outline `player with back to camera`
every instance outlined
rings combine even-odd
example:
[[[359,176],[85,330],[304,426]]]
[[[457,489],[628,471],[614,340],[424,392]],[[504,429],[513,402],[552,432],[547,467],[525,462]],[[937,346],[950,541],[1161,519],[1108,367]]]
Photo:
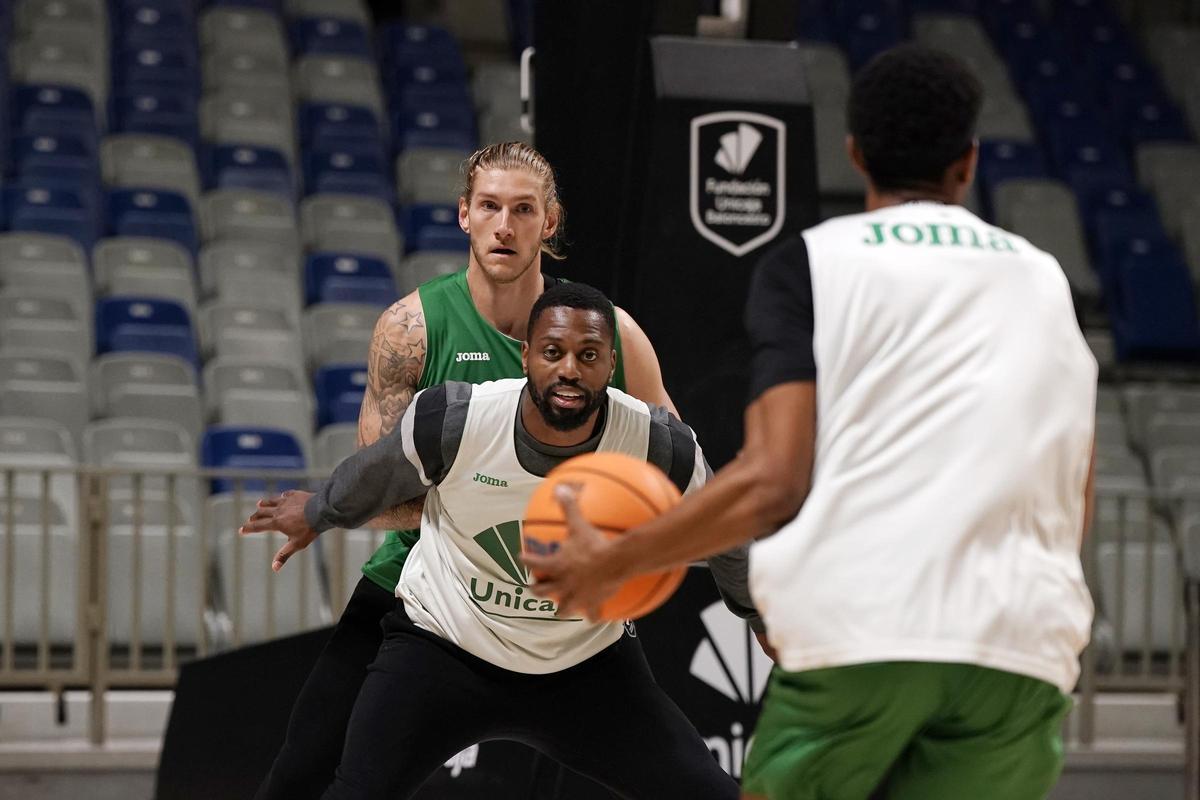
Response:
[[[737,798],[737,785],[716,762],[694,727],[654,681],[636,637],[627,636],[622,622],[595,623],[559,615],[553,601],[534,597],[520,561],[520,523],[531,494],[552,467],[582,452],[615,452],[642,458],[661,468],[682,492],[701,486],[709,473],[692,431],[664,408],[652,407],[608,385],[616,366],[614,311],[602,293],[580,283],[550,287],[532,306],[523,358],[527,377],[480,384],[449,382],[419,392],[390,434],[343,461],[315,494],[293,491],[262,502],[242,531],[286,533],[291,553],[308,546],[322,530],[356,527],[384,509],[424,496],[421,536],[408,555],[396,592],[400,600],[383,621],[384,639],[353,709],[340,766],[325,799],[392,800],[409,796],[446,759],[475,742],[501,738],[523,742],[626,797],[647,800]]]
[[[609,543],[580,516],[568,489],[556,491],[568,509],[571,534],[556,555],[525,560],[541,576],[535,590],[558,598],[564,613],[592,612],[625,576],[678,564],[746,539],[768,536],[751,549],[751,589],[779,657],[743,773],[745,796],[780,800],[862,800],[884,780],[888,800],[1031,800],[1048,794],[1062,765],[1061,727],[1094,613],[1078,554],[1093,508],[1093,427],[1097,365],[1079,330],[1067,281],[1054,257],[962,208],[979,156],[973,130],[982,99],[980,84],[963,63],[948,55],[910,44],[883,53],[857,73],[849,99],[849,154],[867,180],[867,212],[829,220],[782,244],[758,264],[745,311],[753,349],[752,400],[745,412],[745,443],[737,458],[679,506]]]
[[[429,281],[391,306],[379,317],[368,354],[368,382],[359,419],[359,446],[367,446],[393,430],[417,391],[450,380],[477,382],[522,376],[521,345],[532,304],[555,280],[542,273],[542,255],[557,259],[556,241],[564,215],[551,165],[533,148],[519,141],[490,145],[473,154],[464,166],[465,187],[459,202],[459,223],[470,239],[467,270]],[[394,591],[409,549],[417,539],[421,508],[419,501],[385,511],[367,525],[388,530],[383,544],[363,567],[364,575],[297,698],[283,746],[256,796],[257,800],[300,800],[317,797],[333,778],[356,697],[382,639],[380,621],[395,605]],[[617,364],[612,384],[647,402],[675,410],[663,385],[657,358],[649,340],[629,315],[617,308]],[[745,586],[746,554],[744,547],[709,561],[720,587]],[[735,597],[725,593],[725,600],[749,617],[753,610],[744,588]],[[275,564],[277,570],[289,554],[285,546]],[[761,621],[753,618],[761,642]]]

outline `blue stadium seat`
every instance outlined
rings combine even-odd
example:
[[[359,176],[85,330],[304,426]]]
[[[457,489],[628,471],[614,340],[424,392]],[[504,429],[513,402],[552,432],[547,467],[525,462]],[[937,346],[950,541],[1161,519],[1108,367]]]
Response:
[[[388,85],[389,102],[392,107],[398,110],[416,111],[424,109],[439,111],[446,109],[455,110],[464,109],[469,112],[475,107],[466,83],[446,82],[429,84],[409,83],[392,83]]]
[[[796,4],[797,9],[795,30],[797,39],[807,42],[825,42],[834,43],[837,38],[837,31],[833,21],[835,16],[830,6],[830,0],[798,0]]]
[[[208,185],[213,188],[244,188],[278,193],[290,198],[294,197],[295,189],[288,161],[281,151],[272,148],[226,145],[212,147],[209,158]]]
[[[1102,230],[1113,241],[1145,237],[1157,229],[1161,229],[1157,208],[1151,194],[1118,186],[1099,188],[1086,197],[1077,198],[1088,230],[1094,235]]]
[[[307,149],[328,151],[342,149],[352,152],[363,152],[363,148],[376,147],[382,152],[382,136],[379,121],[368,107],[339,104],[305,103],[299,109],[299,127],[302,146]],[[353,142],[362,142],[357,147]]]
[[[133,188],[112,189],[108,193],[109,230],[115,235],[128,236],[143,236],[169,239],[177,242],[194,254],[198,246],[197,226],[189,202],[184,195],[169,191]]]
[[[82,138],[96,151],[98,140],[94,107],[88,95],[82,90],[68,87],[45,85],[16,85],[12,94],[13,107],[12,132],[18,133],[75,136]]]
[[[904,20],[898,11],[888,7],[886,3],[849,3],[838,5],[843,17],[840,25],[839,38],[846,52],[851,68],[856,69],[864,64],[877,54],[899,43],[905,36]],[[847,12],[841,12],[844,6],[859,6]]]
[[[389,305],[399,297],[391,270],[385,262],[377,258],[355,254],[321,252],[308,255],[305,266],[306,303],[335,302]]]
[[[391,202],[394,197],[393,184],[385,161],[378,154],[315,151],[305,154],[305,181],[307,194],[332,193],[365,195]]]
[[[332,424],[357,422],[367,383],[367,364],[362,364],[327,366],[317,370],[313,379],[317,403],[317,428]]]
[[[39,186],[7,186],[4,191],[4,205],[9,229],[13,231],[42,233],[62,235],[73,239],[88,253],[98,237],[98,228],[95,204],[79,192]]]
[[[1130,250],[1115,266],[1115,270],[1106,285],[1106,298],[1118,359],[1125,360],[1140,358],[1193,360],[1200,355],[1200,327],[1197,320],[1193,286],[1187,266],[1173,247],[1165,246]]]
[[[194,56],[185,50],[170,51],[159,47],[142,47],[118,52],[115,56],[114,85],[129,88],[156,89],[198,98],[200,90],[200,72]]]
[[[158,46],[168,43],[174,48],[186,45],[195,46],[196,31],[193,18],[183,10],[182,3],[176,8],[148,0],[139,0],[131,3],[117,4],[114,17],[119,21],[120,38],[125,45]]]
[[[99,190],[100,178],[97,158],[91,146],[84,138],[73,136],[56,136],[21,134],[12,139],[12,158],[13,170],[19,182],[77,191],[92,197]]]
[[[459,108],[438,110],[428,109],[417,110],[398,109],[394,115],[393,128],[396,132],[396,149],[400,151],[412,147],[439,147],[473,151],[478,147],[473,110]]]
[[[1098,65],[1087,74],[1094,93],[1118,116],[1148,99],[1161,97],[1163,93],[1156,74],[1141,58],[1119,58],[1107,63]]]
[[[416,204],[406,207],[402,213],[403,221],[404,241],[406,253],[424,250],[465,251],[469,250],[469,238],[458,225],[458,208],[452,205]]]
[[[301,445],[292,434],[280,429],[236,426],[232,425],[215,425],[207,428],[201,440],[200,459],[202,466],[217,469],[268,471],[300,471],[305,469],[305,461]],[[268,481],[260,479],[240,481],[234,478],[218,477],[211,481],[211,493],[235,492],[240,487],[245,492],[263,492],[268,490]],[[301,482],[294,480],[279,480],[270,482],[275,491],[301,487]]]
[[[440,27],[402,22],[394,22],[381,27],[380,38],[386,58],[400,52],[417,52],[427,54],[459,54],[458,40],[447,30]]]
[[[1095,250],[1095,266],[1106,288],[1113,280],[1123,262],[1131,255],[1141,258],[1153,254],[1172,252],[1174,248],[1158,220],[1152,220],[1139,230],[1134,223],[1124,225],[1122,230],[1098,229],[1094,232]]]
[[[196,101],[193,97],[150,87],[142,87],[141,91],[117,90],[112,100],[112,129],[119,132],[157,134],[181,139],[195,148],[199,145],[199,120]]]
[[[1047,166],[1040,150],[1035,144],[997,140],[981,141],[977,173],[980,186],[982,190],[981,197],[986,212],[990,215],[991,197],[1000,183],[1005,180],[1017,178],[1045,177]]]
[[[179,356],[195,367],[199,367],[199,359],[193,327],[186,308],[178,302],[154,298],[122,297],[110,297],[97,300],[95,313],[96,353],[131,351],[163,353]]]
[[[1192,140],[1189,127],[1178,107],[1165,98],[1145,100],[1126,112],[1120,120],[1120,128],[1127,146],[1132,149],[1145,142],[1156,141],[1175,141],[1186,142]]]
[[[360,24],[349,20],[319,17],[294,19],[290,27],[293,50],[300,55],[345,55],[374,58],[369,37],[365,28]]]

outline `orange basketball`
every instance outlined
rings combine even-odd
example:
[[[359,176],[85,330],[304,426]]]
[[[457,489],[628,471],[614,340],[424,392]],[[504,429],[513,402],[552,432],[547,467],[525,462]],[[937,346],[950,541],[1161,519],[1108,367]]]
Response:
[[[619,453],[589,453],[569,459],[551,471],[533,494],[528,504],[523,525],[522,547],[525,552],[551,553],[568,534],[562,507],[554,497],[555,487],[561,483],[579,485],[579,508],[587,520],[610,536],[618,536],[627,530],[656,517],[677,504],[681,498],[680,492],[661,470],[643,460]],[[602,604],[600,616],[604,620],[617,621],[644,616],[665,602],[682,582],[687,567],[681,567],[635,576],[624,583],[618,592]]]

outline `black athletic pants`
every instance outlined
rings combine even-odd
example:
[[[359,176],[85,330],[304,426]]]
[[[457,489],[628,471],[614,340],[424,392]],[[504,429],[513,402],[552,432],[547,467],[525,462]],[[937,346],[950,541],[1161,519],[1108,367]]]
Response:
[[[383,620],[384,640],[364,682],[353,711],[334,785],[322,796],[327,800],[395,800],[410,797],[441,763],[473,743],[494,739],[521,741],[617,792],[621,797],[643,800],[736,800],[738,785],[722,770],[690,722],[654,680],[637,639],[626,636],[588,660],[565,670],[545,675],[531,675],[503,670],[412,624],[400,603]]]
[[[288,726],[285,742],[265,780],[256,794],[256,800],[316,800],[331,783],[341,757],[348,722],[370,665],[377,655],[383,638],[381,619],[397,606],[395,596],[364,576],[359,582],[333,633],[314,666],[296,700]]]

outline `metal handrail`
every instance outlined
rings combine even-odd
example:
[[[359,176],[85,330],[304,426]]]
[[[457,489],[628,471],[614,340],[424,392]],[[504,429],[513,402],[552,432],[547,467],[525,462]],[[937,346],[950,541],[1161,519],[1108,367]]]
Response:
[[[0,687],[41,688],[57,692],[76,687],[92,690],[91,739],[103,743],[105,689],[173,686],[180,663],[226,648],[331,621],[350,593],[351,570],[375,548],[383,532],[355,532],[323,536],[311,559],[294,559],[281,579],[267,571],[281,538],[239,539],[234,532],[255,497],[278,485],[311,485],[328,475],[312,471],[192,468],[46,467],[0,466],[0,488],[9,499],[35,486],[37,554],[34,570],[39,587],[35,637],[18,646],[16,503],[0,499],[0,581]],[[1101,690],[1125,690],[1181,693],[1187,728],[1189,781],[1200,774],[1200,582],[1184,575],[1180,523],[1185,502],[1200,503],[1200,494],[1147,490],[1101,491],[1100,502],[1117,504],[1117,536],[1098,530],[1084,541],[1084,572],[1097,600],[1097,631],[1108,625],[1112,636],[1096,635],[1082,656],[1076,736],[1082,746],[1095,740],[1095,698]],[[64,523],[72,530],[76,558],[72,633],[68,641],[54,641],[49,599],[54,592],[52,507],[67,499],[54,493],[73,485],[77,515]],[[1163,596],[1171,597],[1166,644],[1150,640],[1163,611],[1152,604]],[[1136,531],[1132,513],[1142,507],[1147,520],[1172,518],[1165,538],[1151,525]],[[206,482],[218,478],[237,481],[232,493],[211,497]],[[1169,575],[1157,575],[1165,545],[1172,554]],[[150,518],[150,503],[165,503],[165,514]],[[191,592],[194,605],[181,605],[181,586]],[[259,591],[264,617],[246,591]],[[113,631],[122,625],[128,630],[123,639]],[[119,594],[129,605],[113,608]],[[159,602],[144,594],[150,586]],[[1155,596],[1152,587],[1168,587]]]

